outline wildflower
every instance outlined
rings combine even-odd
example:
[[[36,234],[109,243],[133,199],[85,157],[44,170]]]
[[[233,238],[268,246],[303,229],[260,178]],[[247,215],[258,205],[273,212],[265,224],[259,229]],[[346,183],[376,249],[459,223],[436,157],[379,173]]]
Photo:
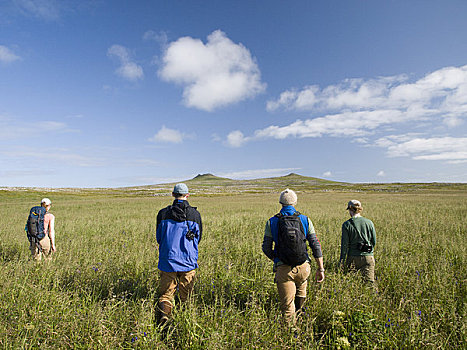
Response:
[[[138,337],[136,336],[132,338],[131,341],[133,343],[138,340]]]
[[[98,267],[93,266],[92,268],[96,273],[98,271]]]
[[[343,348],[346,349],[346,348],[350,348],[350,342],[349,342],[347,337],[340,337],[336,339],[338,346]]]
[[[147,333],[145,332],[143,334],[145,338],[147,335]]]
[[[338,317],[336,318],[341,318],[345,316],[345,313],[341,311],[337,310],[333,312],[333,316]]]

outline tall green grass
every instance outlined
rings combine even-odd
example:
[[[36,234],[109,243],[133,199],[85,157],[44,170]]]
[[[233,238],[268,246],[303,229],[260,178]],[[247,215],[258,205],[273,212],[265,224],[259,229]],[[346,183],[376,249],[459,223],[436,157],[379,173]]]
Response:
[[[54,204],[51,211],[56,215],[57,251],[52,261],[39,263],[30,262],[28,246],[23,229],[29,208],[36,203],[20,194],[4,196],[0,226],[0,342],[1,348],[48,349],[109,349],[128,348],[151,349],[232,349],[395,348],[465,348],[466,250],[467,199],[465,193],[434,194],[300,193],[297,209],[311,218],[323,248],[327,279],[320,286],[310,281],[305,313],[299,318],[295,332],[281,325],[276,287],[273,282],[272,263],[260,252],[265,221],[279,210],[278,194],[199,197],[190,197],[190,203],[198,207],[203,217],[204,233],[200,247],[199,270],[192,300],[184,305],[177,305],[173,315],[173,322],[164,334],[154,324],[154,303],[158,296],[157,246],[155,239],[155,215],[159,209],[171,203],[170,197],[122,198],[100,195],[88,196],[49,194]],[[362,200],[365,216],[373,220],[377,229],[376,266],[378,292],[361,284],[359,277],[340,272],[336,266],[340,248],[340,226],[347,219],[346,202],[354,198]]]

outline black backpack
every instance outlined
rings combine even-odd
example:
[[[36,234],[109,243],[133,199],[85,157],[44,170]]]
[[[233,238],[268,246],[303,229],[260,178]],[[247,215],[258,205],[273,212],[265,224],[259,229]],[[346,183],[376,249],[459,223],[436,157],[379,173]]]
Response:
[[[42,239],[45,237],[44,218],[46,213],[46,209],[41,206],[36,206],[31,209],[28,218],[26,226],[28,239],[32,242],[38,243]]]
[[[278,258],[284,263],[293,267],[303,264],[308,258],[306,242],[306,234],[302,223],[299,217],[300,213],[297,211],[292,215],[290,216],[279,213],[274,216],[278,218],[278,241],[275,250]]]

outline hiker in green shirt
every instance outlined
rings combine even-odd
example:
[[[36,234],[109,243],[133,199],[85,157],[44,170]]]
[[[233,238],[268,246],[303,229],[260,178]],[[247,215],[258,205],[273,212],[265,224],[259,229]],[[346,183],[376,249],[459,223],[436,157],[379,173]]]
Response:
[[[362,208],[361,202],[357,200],[352,200],[348,202],[347,211],[348,209],[351,218],[342,224],[342,229],[341,250],[339,264],[341,266],[346,265],[350,270],[359,271],[365,281],[374,283],[375,277],[375,262],[373,254],[376,241],[376,237],[374,225],[372,221],[361,216]]]

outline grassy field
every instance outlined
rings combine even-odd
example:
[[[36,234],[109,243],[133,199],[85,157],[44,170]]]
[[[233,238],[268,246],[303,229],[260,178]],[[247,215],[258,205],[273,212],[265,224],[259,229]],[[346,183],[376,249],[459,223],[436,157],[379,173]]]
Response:
[[[0,258],[3,267],[0,272],[0,348],[109,349],[128,348],[151,349],[232,349],[395,348],[419,348],[448,349],[465,348],[466,258],[467,194],[465,190],[435,191],[423,190],[398,193],[373,191],[353,192],[336,191],[299,193],[297,209],[311,218],[322,244],[326,270],[326,281],[319,286],[310,281],[306,310],[297,323],[298,332],[294,333],[281,326],[276,288],[273,282],[272,263],[260,252],[265,221],[279,210],[278,193],[192,196],[189,202],[201,212],[205,229],[200,247],[199,271],[193,299],[183,307],[176,306],[173,322],[164,338],[154,324],[154,301],[157,297],[158,273],[155,234],[155,215],[159,209],[171,203],[170,197],[145,195],[128,191],[123,195],[94,191],[88,193],[45,193],[26,191],[1,191],[2,217],[0,221]],[[361,285],[358,276],[343,274],[336,267],[340,246],[340,226],[347,219],[346,202],[355,198],[363,202],[365,216],[373,220],[377,229],[376,266],[378,294]],[[23,230],[28,210],[47,194],[54,203],[51,212],[56,215],[57,252],[51,262],[37,264],[30,261],[27,240]]]

